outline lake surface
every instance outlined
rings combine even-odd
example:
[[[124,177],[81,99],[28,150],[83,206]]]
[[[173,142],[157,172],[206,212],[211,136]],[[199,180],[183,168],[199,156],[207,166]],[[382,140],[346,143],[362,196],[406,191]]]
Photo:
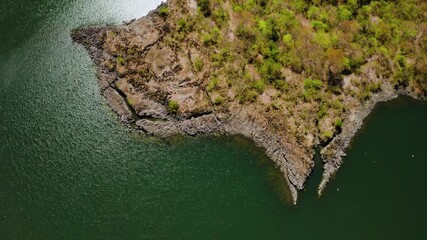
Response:
[[[68,239],[325,239],[427,239],[427,141],[427,104],[404,98],[378,106],[354,141],[342,168],[320,200],[315,193],[321,176],[321,163],[317,161],[317,166],[296,208],[288,204],[286,186],[279,172],[260,150],[246,139],[221,137],[176,138],[166,141],[136,133],[125,128],[111,111],[99,93],[95,71],[88,55],[81,46],[72,43],[69,34],[71,29],[84,25],[115,23],[143,16],[158,4],[160,0],[72,0],[41,0],[35,1],[1,0],[0,8],[0,240]]]

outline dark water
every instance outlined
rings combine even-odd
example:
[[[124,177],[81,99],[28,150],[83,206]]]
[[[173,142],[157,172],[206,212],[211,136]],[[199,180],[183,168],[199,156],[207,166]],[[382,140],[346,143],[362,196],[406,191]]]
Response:
[[[427,176],[424,172],[427,166],[427,104],[405,98],[386,104],[381,104],[369,118],[365,127],[354,141],[342,168],[321,199],[315,195],[322,169],[316,169],[296,208],[286,203],[287,192],[279,173],[261,151],[246,139],[216,137],[180,138],[164,141],[138,134],[122,127],[99,94],[95,72],[88,56],[82,48],[72,43],[69,37],[70,30],[85,24],[117,23],[144,15],[160,1],[134,0],[115,1],[111,0],[37,0],[1,0],[0,8],[0,240],[66,239],[427,239]]]

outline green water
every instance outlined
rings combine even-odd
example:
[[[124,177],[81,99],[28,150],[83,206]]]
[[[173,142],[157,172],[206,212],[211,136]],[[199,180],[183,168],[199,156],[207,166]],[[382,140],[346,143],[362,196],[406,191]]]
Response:
[[[387,104],[381,104],[369,118],[365,127],[354,141],[342,168],[321,199],[316,197],[316,189],[321,173],[320,165],[314,172],[296,208],[288,205],[286,187],[278,172],[264,154],[249,141],[239,138],[214,137],[180,138],[164,141],[136,133],[123,127],[99,94],[94,67],[83,48],[72,43],[69,34],[71,29],[87,24],[117,23],[144,15],[160,1],[134,0],[55,0],[26,1],[22,0],[1,0],[0,8],[0,240],[64,239],[427,239],[427,175],[423,172],[427,167],[427,104],[403,98]]]

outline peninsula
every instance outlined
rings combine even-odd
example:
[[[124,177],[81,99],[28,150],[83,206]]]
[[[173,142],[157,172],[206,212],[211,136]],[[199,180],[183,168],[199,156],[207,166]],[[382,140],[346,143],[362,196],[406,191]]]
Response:
[[[116,26],[86,27],[72,31],[72,40],[85,46],[97,67],[101,91],[111,107],[119,116],[121,121],[149,134],[164,137],[179,134],[193,135],[215,133],[244,135],[266,150],[267,154],[282,171],[291,191],[294,204],[314,166],[314,149],[320,146],[324,165],[323,179],[318,190],[320,196],[331,176],[338,170],[352,138],[361,127],[364,119],[378,102],[391,100],[403,94],[419,99],[427,99],[427,2],[420,0],[397,1],[341,0],[289,0],[277,1],[255,0],[169,0],[145,17]]]

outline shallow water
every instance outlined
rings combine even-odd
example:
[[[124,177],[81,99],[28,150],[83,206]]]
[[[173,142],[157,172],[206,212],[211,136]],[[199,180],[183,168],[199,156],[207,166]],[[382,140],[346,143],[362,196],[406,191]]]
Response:
[[[122,126],[106,104],[99,92],[94,68],[87,54],[81,46],[72,43],[69,34],[71,29],[84,25],[115,23],[143,16],[161,1],[111,0],[42,0],[30,2],[21,0],[3,0],[0,5],[0,239],[8,240],[33,239],[294,239],[418,239],[426,239],[427,213],[427,194],[425,169],[427,165],[427,145],[424,138],[427,134],[427,104],[404,98],[378,106],[354,141],[343,166],[320,200],[316,195],[316,188],[321,176],[321,166],[319,162],[297,207],[288,205],[286,187],[280,173],[258,148],[249,141],[238,137],[183,137],[165,141],[133,132]]]

